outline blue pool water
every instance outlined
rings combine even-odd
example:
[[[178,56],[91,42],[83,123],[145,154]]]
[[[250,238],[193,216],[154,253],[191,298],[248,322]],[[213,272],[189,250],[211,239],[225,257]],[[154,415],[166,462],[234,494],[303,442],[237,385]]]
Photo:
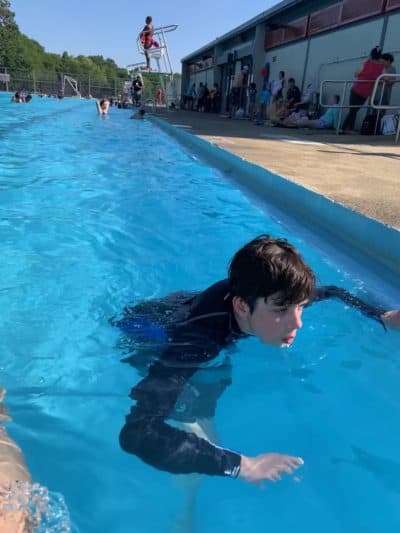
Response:
[[[203,163],[147,121],[130,121],[128,111],[113,109],[107,120],[96,116],[94,102],[35,100],[29,105],[10,105],[8,95],[0,95],[0,236],[3,248],[0,269],[1,340],[0,384],[8,389],[7,403],[14,420],[7,428],[23,449],[35,481],[64,497],[70,513],[72,531],[83,533],[165,533],[174,531],[182,502],[181,484],[169,474],[154,469],[120,450],[117,438],[132,401],[127,396],[139,377],[133,368],[120,363],[119,335],[109,322],[125,305],[180,289],[200,289],[225,276],[227,262],[236,249],[256,235],[265,232],[291,239],[317,273],[321,283],[340,285],[366,298],[375,298],[390,306],[399,297],[353,264],[348,263],[287,220],[282,225],[272,207],[244,196],[234,182]],[[400,403],[400,334],[383,332],[383,327],[337,301],[316,304],[304,312],[304,325],[294,346],[288,350],[273,349],[252,339],[242,341],[231,354],[234,381],[218,403],[216,422],[222,445],[253,455],[271,450],[304,457],[301,483],[289,478],[262,488],[226,478],[205,478],[199,490],[194,531],[212,533],[267,532],[280,533],[392,533],[400,531],[400,432],[398,423]]]

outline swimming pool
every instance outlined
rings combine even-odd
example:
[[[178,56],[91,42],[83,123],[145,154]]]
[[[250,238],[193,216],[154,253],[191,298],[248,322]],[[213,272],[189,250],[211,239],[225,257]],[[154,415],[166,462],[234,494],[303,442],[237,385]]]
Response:
[[[366,297],[370,279],[332,254],[327,255],[323,246],[289,221],[279,224],[274,209],[246,197],[233,181],[208,166],[147,121],[129,121],[129,111],[113,109],[106,120],[95,115],[94,103],[71,100],[35,99],[28,105],[10,105],[8,95],[0,95],[3,122],[0,128],[1,239],[3,243],[0,282],[2,317],[1,384],[8,389],[8,404],[14,420],[8,429],[22,447],[35,480],[64,496],[70,512],[73,532],[156,533],[172,532],[181,507],[181,489],[170,475],[152,468],[120,450],[117,438],[132,401],[127,396],[139,377],[131,367],[120,363],[119,333],[108,322],[127,304],[182,289],[201,289],[225,276],[227,263],[234,251],[255,235],[266,232],[292,240],[318,274],[320,282],[342,286]],[[400,463],[398,457],[400,434],[398,427],[400,356],[398,333],[384,332],[381,326],[334,300],[314,305],[305,311],[303,328],[294,346],[284,351],[261,345],[253,339],[243,340],[231,354],[234,381],[218,403],[216,422],[223,445],[252,454],[275,450],[305,457],[301,484],[289,479],[261,488],[225,478],[205,478],[199,492],[195,520],[196,532],[218,533],[261,532],[396,532],[400,526]],[[374,283],[375,296],[384,302],[397,296]]]

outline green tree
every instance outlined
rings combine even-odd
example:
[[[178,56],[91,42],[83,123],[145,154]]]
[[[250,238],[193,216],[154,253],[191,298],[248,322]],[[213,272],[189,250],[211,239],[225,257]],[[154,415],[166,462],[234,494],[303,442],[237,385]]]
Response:
[[[9,72],[15,79],[22,80],[32,79],[32,71],[34,71],[36,81],[59,82],[61,74],[66,74],[76,78],[85,93],[97,86],[98,93],[109,94],[115,89],[120,92],[123,85],[123,81],[129,79],[128,71],[124,68],[120,68],[112,58],[105,58],[101,55],[83,56],[85,55],[72,56],[66,51],[61,54],[48,53],[40,43],[28,37],[20,32],[11,9],[11,4],[9,0],[0,0],[0,67],[6,67]],[[160,86],[160,79],[158,74],[150,73],[144,76],[146,93],[153,97]]]
[[[0,0],[0,26],[4,26],[15,23],[15,19],[14,18],[15,14],[11,11],[10,1],[8,0]]]

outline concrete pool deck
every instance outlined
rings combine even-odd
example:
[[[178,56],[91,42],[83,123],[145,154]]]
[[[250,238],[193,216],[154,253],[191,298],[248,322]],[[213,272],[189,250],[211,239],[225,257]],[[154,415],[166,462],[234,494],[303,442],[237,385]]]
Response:
[[[256,126],[248,120],[233,120],[210,114],[178,110],[169,112],[162,112],[157,115],[171,124],[184,129],[246,160],[269,170],[370,217],[396,228],[400,228],[400,143],[395,145],[393,136],[337,136],[333,133],[265,126]]]

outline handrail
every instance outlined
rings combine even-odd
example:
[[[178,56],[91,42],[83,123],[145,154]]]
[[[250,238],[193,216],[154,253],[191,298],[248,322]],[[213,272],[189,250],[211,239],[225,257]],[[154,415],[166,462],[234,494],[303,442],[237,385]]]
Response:
[[[347,88],[349,84],[358,83],[374,83],[373,92],[371,98],[371,107],[378,109],[399,109],[400,106],[385,106],[379,107],[380,104],[373,104],[378,85],[382,87],[381,99],[383,94],[383,90],[385,83],[385,79],[382,84],[382,78],[391,77],[398,77],[400,81],[400,74],[392,74],[384,73],[375,80],[360,80],[356,79],[348,80],[325,80],[321,81],[320,86],[319,105],[324,108],[331,107],[329,108],[335,107],[340,109],[339,118],[336,133],[338,135],[341,128],[343,109],[358,108],[361,106],[357,105],[344,104]],[[343,89],[341,97],[341,103],[335,106],[322,103],[322,98],[324,86],[328,84],[343,84]],[[377,122],[374,129],[376,133]],[[377,121],[378,123],[379,114],[377,114]],[[396,137],[396,143],[398,138],[398,133]]]
[[[387,110],[395,110],[400,109],[400,104],[396,106],[390,105],[374,104],[376,98],[376,94],[379,85],[382,80],[384,81],[383,88],[386,84],[385,78],[394,78],[394,82],[400,81],[400,73],[382,73],[377,79],[375,83],[371,97],[371,106],[376,109]]]
[[[384,89],[385,84],[386,86],[386,78],[394,78],[394,84],[396,81],[400,81],[400,74],[396,73],[382,73],[377,79],[375,83],[371,97],[371,104],[374,109],[381,110],[400,110],[400,104],[397,106],[386,105],[382,105],[382,100]],[[382,79],[384,82],[380,98],[380,104],[374,104],[376,99],[376,95],[377,89]],[[396,133],[395,140],[396,145],[400,135],[400,120],[398,120]]]
[[[178,27],[177,23],[172,25],[168,25],[159,27],[154,29],[153,32],[155,34],[161,33],[162,32],[166,33],[168,32],[175,31]]]

